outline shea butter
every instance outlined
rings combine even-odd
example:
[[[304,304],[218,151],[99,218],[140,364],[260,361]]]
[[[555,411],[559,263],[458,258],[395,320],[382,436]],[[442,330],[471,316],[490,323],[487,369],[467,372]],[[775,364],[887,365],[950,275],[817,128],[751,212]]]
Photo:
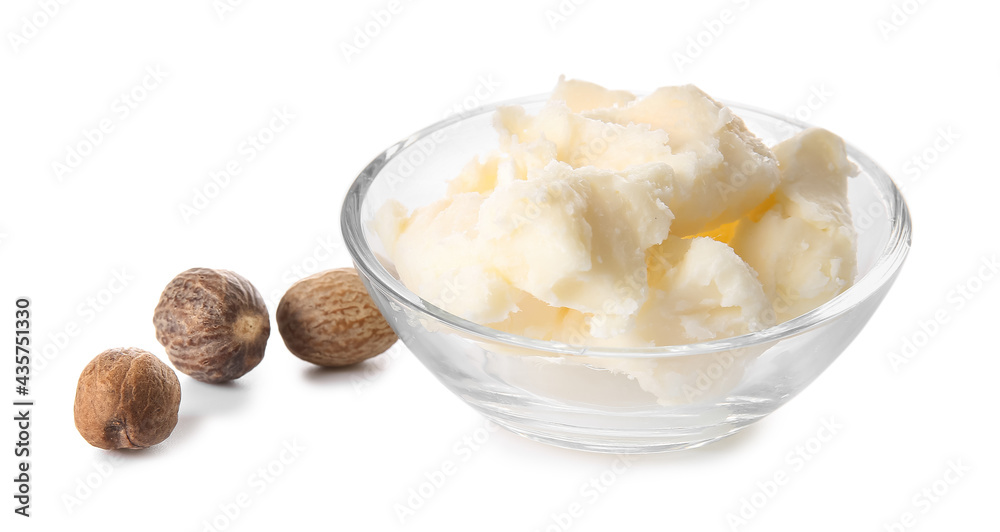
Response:
[[[407,205],[391,199],[379,211],[373,224],[402,282],[424,300],[458,316],[508,333],[573,345],[628,348],[690,344],[758,332],[818,307],[850,286],[856,274],[856,239],[847,198],[847,178],[857,172],[840,138],[822,129],[809,129],[771,147],[751,132],[740,117],[693,85],[664,87],[642,97],[581,81],[560,79],[548,102],[534,114],[519,106],[500,107],[492,118],[498,136],[495,150],[474,157],[449,183],[441,199],[425,205]],[[723,391],[739,380],[744,362],[760,352],[733,354],[724,375],[692,395],[693,379],[708,360],[689,357],[651,359],[569,356],[561,363],[580,364],[624,375],[663,405],[694,401],[700,393]]]

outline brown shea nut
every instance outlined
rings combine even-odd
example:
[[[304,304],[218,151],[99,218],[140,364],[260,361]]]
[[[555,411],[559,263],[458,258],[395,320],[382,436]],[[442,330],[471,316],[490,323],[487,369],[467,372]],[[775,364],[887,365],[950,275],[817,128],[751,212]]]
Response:
[[[336,367],[354,364],[373,357],[385,351],[396,342],[397,337],[370,297],[356,270],[352,268],[341,268],[318,273],[300,280],[290,287],[280,301],[276,314],[278,329],[288,349],[299,358],[321,366]]]
[[[174,371],[153,354],[138,348],[114,348],[102,352],[85,367],[79,378],[74,405],[74,416],[77,429],[88,443],[102,449],[139,449],[158,444],[168,437],[177,423],[181,392],[179,381]]]
[[[165,347],[170,360],[177,369],[202,382],[219,383],[237,379],[253,369],[262,360],[270,330],[270,322],[263,298],[253,285],[243,277],[231,271],[202,268],[193,268],[178,275],[165,287],[155,311],[153,321],[158,341]]]

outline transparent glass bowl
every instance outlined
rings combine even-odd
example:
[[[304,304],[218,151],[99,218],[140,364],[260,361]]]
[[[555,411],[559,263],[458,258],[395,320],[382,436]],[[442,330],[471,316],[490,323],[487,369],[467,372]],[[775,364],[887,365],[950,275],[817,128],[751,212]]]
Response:
[[[693,448],[734,433],[777,409],[809,385],[855,338],[889,290],[910,248],[910,216],[901,194],[887,174],[859,150],[848,145],[848,154],[862,172],[849,182],[849,197],[858,234],[858,277],[854,286],[816,310],[761,332],[701,343],[657,348],[613,349],[588,348],[512,335],[464,320],[426,302],[402,285],[371,223],[377,209],[392,198],[412,209],[445,196],[446,185],[474,155],[484,154],[497,146],[497,135],[492,126],[493,110],[502,105],[523,105],[530,113],[541,108],[547,97],[530,97],[477,109],[435,124],[389,148],[368,165],[352,185],[343,204],[341,223],[345,241],[370,294],[402,341],[441,382],[470,406],[501,426],[532,439],[574,449],[620,453],[645,453]],[[785,139],[809,126],[791,119],[737,104],[727,103],[768,146]],[[624,365],[655,367],[679,392],[667,403],[644,390],[628,374],[606,368]]]

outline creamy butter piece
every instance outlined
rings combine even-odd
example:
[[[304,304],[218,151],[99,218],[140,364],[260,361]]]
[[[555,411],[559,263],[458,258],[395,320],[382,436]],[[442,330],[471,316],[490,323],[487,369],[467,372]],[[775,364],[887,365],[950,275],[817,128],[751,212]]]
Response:
[[[415,211],[412,216],[401,218],[406,209],[394,201],[384,206],[376,227],[387,247],[390,256],[394,258],[397,271],[402,282],[409,288],[433,304],[471,321],[485,323],[502,319],[515,309],[520,293],[489,264],[481,260],[476,251],[476,222],[486,196],[475,193],[463,193],[447,197]]]
[[[608,344],[620,347],[693,343],[745,334],[762,330],[776,323],[772,308],[755,273],[727,244],[705,237],[685,239],[672,236],[648,252],[650,295],[637,315],[635,327],[627,333],[612,339]],[[629,358],[589,357],[577,362],[625,373],[635,379],[640,388],[652,394],[661,405],[689,403],[705,397],[713,397],[735,385],[742,375],[745,362],[760,354],[765,349],[754,348],[708,355],[651,359]]]
[[[581,80],[566,80],[565,76],[561,76],[551,97],[552,101],[563,101],[572,112],[579,113],[596,109],[602,109],[616,107],[622,107],[635,100],[635,96],[628,91],[616,90],[609,90],[599,85]]]
[[[855,171],[838,136],[822,130],[809,130],[770,149],[733,113],[694,86],[664,87],[642,98],[589,83],[561,78],[549,103],[534,116],[517,106],[498,109],[493,121],[499,136],[497,149],[469,162],[448,185],[447,197],[412,211],[392,200],[378,211],[374,225],[404,284],[427,301],[461,317],[513,334],[576,345],[630,348],[687,344],[757,332],[818,306],[850,286],[856,273],[855,236],[846,195],[846,178]],[[552,363],[580,365],[625,375],[661,404],[679,404],[726,392],[738,383],[744,365],[766,348],[713,356],[648,359],[616,357],[539,357]],[[720,357],[730,357],[706,385],[704,371]]]
[[[674,202],[670,205],[677,219],[673,232],[679,236],[690,236],[735,220],[768,197],[779,182],[776,160],[763,142],[747,129],[743,121],[730,110],[693,85],[664,87],[626,107],[594,110],[583,115],[623,125],[646,124],[654,131],[667,132],[667,144],[673,157],[667,162],[675,169]]]
[[[642,282],[648,283],[648,295],[643,305],[635,313],[633,325],[625,332],[605,339],[589,335],[589,322],[608,318],[601,315],[587,317],[575,309],[548,305],[534,298],[519,302],[520,310],[502,322],[490,324],[493,328],[516,334],[572,344],[611,347],[647,347],[693,343],[759,331],[776,323],[770,300],[766,296],[755,272],[727,244],[704,237],[685,239],[672,236],[646,251],[646,268],[632,278],[625,277],[621,286]]]
[[[730,246],[707,237],[687,239],[671,236],[665,241],[647,251],[648,258],[650,294],[636,318],[636,325],[627,336],[617,339],[618,345],[638,345],[642,341],[655,345],[671,345],[700,342],[759,331],[776,324],[770,301],[766,296],[756,274]]]
[[[492,328],[519,335],[577,345],[609,347],[646,347],[692,343],[756,332],[775,324],[774,312],[755,273],[728,245],[706,237],[687,239],[672,236],[647,252],[649,296],[636,314],[634,326],[626,332],[610,338],[597,338],[590,334],[590,322],[604,317],[588,317],[576,310],[554,307],[532,298],[519,302],[520,310],[502,322],[489,324]],[[627,375],[662,405],[681,404],[716,395],[739,381],[745,362],[764,352],[762,347],[700,356],[649,359],[622,357],[566,357],[561,363],[585,365]]]
[[[635,325],[627,332],[611,338],[596,338],[587,333],[590,328],[584,315],[572,309],[555,308],[535,299],[523,300],[519,303],[520,310],[502,322],[489,325],[493,328],[518,335],[572,344],[608,347],[645,347],[691,343],[755,332],[776,324],[771,304],[752,269],[726,244],[706,237],[685,239],[672,236],[647,252],[649,296],[635,318]],[[561,363],[585,365],[627,375],[662,405],[687,403],[706,397],[713,397],[739,381],[745,362],[765,351],[764,346],[703,356],[683,356],[670,358],[590,357],[566,357]]]
[[[844,143],[839,137],[823,129],[811,128],[773,147],[780,164],[782,180],[772,199],[773,205],[756,220],[750,218],[739,221],[731,245],[757,272],[767,294],[773,303],[779,321],[785,321],[809,311],[828,301],[851,285],[857,273],[856,237],[847,197],[847,178],[857,174],[857,167],[848,160]]]
[[[667,237],[673,216],[668,208],[670,167],[662,163],[637,166],[618,172],[587,167],[575,169],[564,163],[553,161],[543,169],[532,172],[527,180],[513,182],[498,188],[483,202],[476,225],[478,253],[483,262],[491,265],[515,287],[552,306],[571,308],[586,314],[603,314],[608,318],[602,323],[594,322],[591,333],[600,338],[620,333],[628,328],[628,318],[636,312],[646,298],[645,250]],[[625,275],[636,275],[636,282],[620,284]]]

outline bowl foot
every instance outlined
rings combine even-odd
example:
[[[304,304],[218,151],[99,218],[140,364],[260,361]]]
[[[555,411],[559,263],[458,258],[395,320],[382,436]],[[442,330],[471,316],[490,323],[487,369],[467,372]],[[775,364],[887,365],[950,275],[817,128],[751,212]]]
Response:
[[[697,448],[721,440],[738,432],[750,425],[756,419],[737,424],[718,425],[696,429],[688,428],[680,430],[649,432],[609,431],[603,433],[567,426],[558,426],[548,423],[541,426],[522,419],[518,419],[493,412],[487,413],[479,410],[483,416],[507,430],[531,440],[567,449],[613,454],[645,454],[671,452]]]

